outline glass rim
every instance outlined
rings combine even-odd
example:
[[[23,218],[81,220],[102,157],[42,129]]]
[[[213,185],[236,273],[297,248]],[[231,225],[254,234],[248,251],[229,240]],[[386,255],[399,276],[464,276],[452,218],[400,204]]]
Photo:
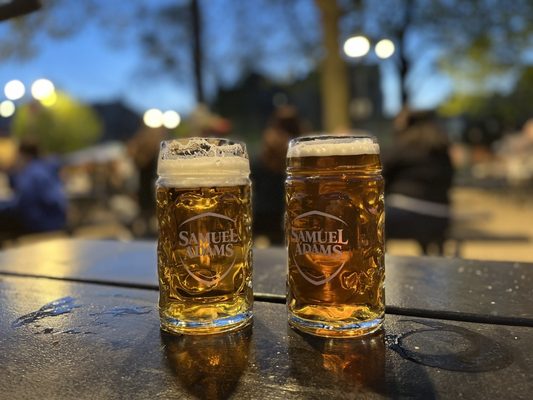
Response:
[[[230,144],[237,144],[246,145],[243,141],[231,138],[224,138],[211,136],[207,137],[197,136],[193,136],[189,137],[178,138],[166,139],[160,142],[170,144],[176,142],[180,143],[181,142],[187,142],[198,140],[196,141],[204,140],[210,143],[216,141],[221,142],[220,145],[225,144],[223,145]]]
[[[349,135],[314,135],[298,137],[290,141],[287,151],[287,158],[302,157],[344,156],[348,155],[352,156],[366,154],[380,154],[380,147],[376,136],[365,134],[351,134]]]
[[[181,187],[193,187],[187,185],[206,186],[219,186],[223,183],[234,182],[245,182],[250,173],[250,163],[246,146],[243,142],[227,138],[196,137],[165,140],[161,142],[157,165],[157,173],[160,179],[172,180]]]
[[[300,136],[291,140],[289,145],[304,142],[308,142],[315,141],[319,142],[323,141],[334,140],[338,141],[341,143],[345,141],[347,142],[349,141],[361,139],[371,139],[373,143],[378,143],[377,136],[370,134],[357,133],[349,134],[341,134],[337,135],[328,133],[323,134],[319,133],[315,133],[307,135]]]
[[[159,153],[159,159],[177,159],[228,157],[237,157],[249,159],[247,148],[245,142],[230,138],[208,137],[197,137],[174,138],[161,141]]]

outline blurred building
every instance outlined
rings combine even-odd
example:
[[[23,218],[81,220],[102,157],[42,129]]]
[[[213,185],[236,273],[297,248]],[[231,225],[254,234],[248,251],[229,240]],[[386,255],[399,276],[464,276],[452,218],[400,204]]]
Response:
[[[321,113],[318,83],[318,76],[313,73],[304,79],[298,80],[290,84],[274,82],[256,73],[251,73],[232,88],[220,89],[210,107],[220,115],[231,120],[233,125],[233,132],[239,135],[258,138],[268,122],[269,118],[277,107],[288,104],[294,105],[300,113],[313,127],[321,126]]]
[[[351,97],[350,106],[350,115],[353,121],[364,121],[370,119],[379,119],[383,118],[383,94],[381,88],[381,77],[378,65],[361,65],[350,65],[348,70],[350,86],[350,93]]]
[[[93,109],[96,111],[102,122],[103,126],[103,131],[100,141],[102,142],[113,141],[126,141],[133,137],[141,125],[142,121],[141,117],[135,112],[118,100],[113,102],[105,103],[96,103],[92,105]]]
[[[210,107],[220,115],[231,120],[236,134],[243,136],[258,137],[266,125],[275,108],[286,104],[290,104],[296,107],[301,117],[310,125],[310,129],[316,131],[322,129],[322,113],[319,74],[314,70],[304,78],[294,80],[290,83],[284,83],[274,82],[256,73],[251,73],[233,88],[220,89]],[[383,115],[383,96],[381,88],[381,75],[378,65],[348,65],[350,92],[350,112],[353,127],[374,131],[381,130],[381,123],[386,120]]]

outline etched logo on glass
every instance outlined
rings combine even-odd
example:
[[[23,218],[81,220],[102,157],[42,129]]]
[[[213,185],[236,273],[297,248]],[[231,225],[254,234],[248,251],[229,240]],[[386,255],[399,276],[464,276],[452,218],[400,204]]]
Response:
[[[348,231],[348,224],[339,217],[317,210],[313,210],[299,215],[291,221],[289,243],[289,252],[298,271],[306,281],[316,286],[322,285],[330,281],[340,273],[351,254],[351,249]]]
[[[236,261],[237,255],[234,247],[241,240],[237,231],[235,220],[222,214],[207,212],[192,217],[182,222],[178,227],[178,256],[187,273],[197,281],[208,286],[214,286],[226,277],[232,269]],[[211,264],[215,259],[218,265],[227,266],[222,270],[212,269]],[[216,219],[215,224],[212,220],[207,224],[197,223],[204,218]],[[216,226],[217,230],[200,229],[205,225]]]

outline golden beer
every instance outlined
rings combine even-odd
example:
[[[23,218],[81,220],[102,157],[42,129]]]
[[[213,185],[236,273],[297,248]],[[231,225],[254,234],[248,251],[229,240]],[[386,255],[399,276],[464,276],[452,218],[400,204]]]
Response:
[[[159,177],[156,187],[157,214],[159,225],[158,258],[158,269],[160,293],[159,308],[162,329],[171,333],[206,334],[235,330],[248,324],[252,317],[252,308],[251,209],[249,163],[244,144],[223,139],[192,138],[162,142],[158,168]]]
[[[289,145],[287,164],[286,197],[286,238],[288,253],[288,291],[287,302],[290,325],[300,330],[320,336],[343,337],[357,336],[375,331],[382,325],[384,314],[384,185],[379,154],[379,146],[374,138],[358,136],[314,136],[295,139]]]

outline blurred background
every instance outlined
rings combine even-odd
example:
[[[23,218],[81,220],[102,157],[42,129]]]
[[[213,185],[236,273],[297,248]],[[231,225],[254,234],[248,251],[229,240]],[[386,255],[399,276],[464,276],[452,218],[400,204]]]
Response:
[[[442,254],[473,259],[533,261],[533,2],[529,0],[290,0],[138,0],[129,2],[48,0],[0,0],[0,244],[7,247],[58,237],[112,239],[155,238],[157,230],[154,214],[153,186],[159,142],[165,138],[195,136],[229,136],[246,141],[253,166],[256,241],[259,246],[282,243],[283,172],[286,147],[289,139],[310,132],[370,132],[381,142],[391,208],[390,215],[387,249],[390,254]],[[421,214],[420,229],[409,229],[410,213]],[[427,242],[426,226],[442,226]]]

